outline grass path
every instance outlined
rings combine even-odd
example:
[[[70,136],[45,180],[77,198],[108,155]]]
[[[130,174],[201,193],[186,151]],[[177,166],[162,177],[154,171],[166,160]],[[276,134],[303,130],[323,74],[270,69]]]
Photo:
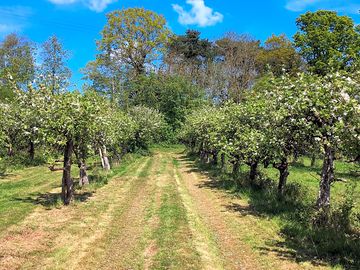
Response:
[[[138,159],[112,178],[108,184],[98,189],[95,194],[84,202],[57,209],[46,209],[40,205],[36,206],[21,219],[5,225],[3,232],[0,236],[0,269],[192,269],[330,269],[324,265],[297,261],[293,251],[280,246],[273,246],[272,242],[282,242],[278,229],[274,223],[252,213],[248,208],[247,202],[211,188],[211,179],[197,172],[192,163],[183,156],[180,150],[157,150],[153,156]],[[12,183],[13,179],[4,179],[4,183]],[[54,188],[53,184],[49,184],[48,191]]]

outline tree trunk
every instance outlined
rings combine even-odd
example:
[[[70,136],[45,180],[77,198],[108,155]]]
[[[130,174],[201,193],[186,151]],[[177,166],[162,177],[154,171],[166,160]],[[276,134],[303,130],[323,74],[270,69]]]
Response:
[[[29,154],[29,157],[31,161],[33,161],[35,156],[35,148],[34,144],[30,139],[29,146],[29,152],[28,150]]]
[[[314,154],[312,154],[311,159],[311,165],[309,166],[314,167],[316,163],[316,155]]]
[[[64,204],[65,205],[69,205],[71,201],[73,198],[73,182],[71,176],[71,158],[73,150],[73,142],[72,140],[68,140],[65,147],[64,154],[64,166],[63,170],[62,187],[62,200]]]
[[[264,168],[268,168],[270,164],[270,160],[269,159],[265,159],[263,163],[264,167]]]
[[[99,147],[99,154],[101,162],[102,168],[106,167],[105,166],[104,163],[103,153],[101,147]]]
[[[223,170],[225,167],[225,155],[223,152],[221,155],[221,169]]]
[[[334,178],[334,151],[330,146],[326,145],[324,147],[325,152],[321,176],[321,178],[319,192],[317,203],[317,205],[318,209],[322,209],[326,213],[329,211],[330,207],[330,193],[331,183],[333,182]]]
[[[200,150],[200,159],[202,163],[203,161],[203,164],[206,160],[206,152],[202,150]]]
[[[106,146],[103,146],[102,150],[103,164],[104,166],[102,167],[106,170],[110,170],[111,169],[109,161],[107,154]]]
[[[258,162],[252,162],[250,165],[250,173],[249,177],[251,182],[251,184],[253,184],[257,177],[258,173],[257,169],[258,167]]]
[[[89,183],[89,181],[87,173],[86,165],[84,160],[79,160],[78,166],[79,166],[80,173],[79,174],[79,185],[80,187],[84,185],[88,185]]]
[[[205,161],[207,164],[210,163],[210,157],[209,152],[206,152],[205,159]]]
[[[299,152],[297,148],[295,148],[294,151],[294,155],[293,156],[294,160],[293,160],[295,163],[298,162],[299,154]]]
[[[233,169],[232,173],[235,180],[237,180],[237,179],[239,175],[240,165],[240,161],[237,159],[236,159],[233,164]]]
[[[279,170],[280,174],[279,178],[278,191],[278,195],[282,196],[281,197],[284,195],[286,183],[287,183],[287,179],[289,174],[288,169],[288,164],[285,160],[285,162],[283,162],[276,168]]]
[[[128,148],[126,146],[122,146],[121,157],[122,159],[128,152]]]
[[[214,151],[212,152],[213,160],[212,162],[214,166],[217,166],[218,164],[218,152],[216,151]]]
[[[14,151],[11,145],[9,147],[8,145],[7,154],[9,157],[15,156],[14,155]]]

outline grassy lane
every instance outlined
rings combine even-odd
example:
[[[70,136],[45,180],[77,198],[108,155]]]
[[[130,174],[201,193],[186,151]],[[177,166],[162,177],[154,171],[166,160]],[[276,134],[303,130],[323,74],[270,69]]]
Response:
[[[42,167],[26,169],[0,180],[1,194],[0,211],[9,213],[1,222],[3,231],[0,235],[0,269],[182,269],[275,269],[330,269],[331,267],[316,259],[300,257],[297,250],[285,245],[279,222],[258,213],[251,208],[247,197],[240,198],[217,188],[214,180],[197,169],[194,163],[181,154],[182,148],[161,149],[157,148],[152,156],[137,158],[114,169],[110,182],[93,190],[91,194],[81,202],[77,201],[69,207],[48,207],[33,202],[39,197],[38,193],[58,192],[58,181],[48,181],[53,175]]]
[[[15,225],[7,228],[0,240],[0,269],[179,269],[201,269],[200,258],[193,242],[193,234],[189,225],[187,212],[177,188],[174,166],[171,155],[167,152],[163,152],[150,157],[143,157],[132,163],[115,170],[113,179],[106,185],[96,190],[94,194],[83,202],[77,202],[68,207],[47,208],[42,205],[38,205],[19,222]]]
[[[200,258],[193,242],[193,235],[189,225],[189,221],[187,217],[187,212],[176,184],[176,178],[174,172],[174,165],[171,157],[168,153],[165,157],[170,162],[166,171],[166,180],[165,185],[160,185],[162,193],[160,207],[157,212],[158,218],[158,228],[155,230],[153,235],[156,242],[157,252],[154,259],[153,269],[201,269]]]
[[[23,219],[36,208],[36,198],[40,195],[50,190],[59,186],[61,177],[59,173],[50,172],[46,167],[41,166],[39,167],[27,168],[23,170],[14,172],[10,174],[0,177],[0,236],[4,230],[10,226],[19,222]]]
[[[274,243],[281,243],[283,240],[281,236],[280,229],[277,223],[253,212],[247,201],[238,198],[217,189],[213,180],[205,175],[200,174],[194,166],[193,162],[189,161],[183,156],[176,156],[180,161],[179,170],[183,185],[191,197],[194,203],[194,207],[208,227],[208,229],[214,237],[225,263],[225,269],[305,269],[331,269],[317,260],[296,260],[295,251],[283,246],[273,246]]]
[[[137,256],[141,247],[141,236],[144,225],[144,220],[145,208],[150,198],[147,196],[152,188],[149,179],[150,174],[157,162],[155,157],[151,157],[142,164],[139,171],[135,175],[131,185],[124,194],[124,198],[113,206],[114,210],[111,221],[107,226],[106,231],[100,239],[98,239],[96,248],[89,250],[87,256],[80,264],[83,269],[129,269],[129,267],[136,269],[140,267],[141,261]],[[116,189],[111,191],[116,194]]]
[[[95,195],[82,203],[75,203],[68,207],[55,208],[48,210],[40,204],[36,209],[21,222],[15,226],[9,227],[0,239],[0,269],[75,269],[77,263],[85,257],[88,251],[107,229],[108,225],[112,218],[112,213],[116,203],[121,203],[132,183],[133,178],[132,174],[138,173],[139,168],[144,162],[144,158],[140,158],[131,164],[127,163],[115,170],[114,177],[108,184],[96,191]]]
[[[178,160],[174,158],[172,163],[175,165],[174,170],[174,175],[176,182],[178,190],[182,199],[184,205],[186,209],[187,215],[192,233],[194,236],[194,243],[199,254],[201,258],[202,266],[203,269],[224,269],[225,262],[224,261],[220,254],[220,251],[216,242],[215,236],[201,217],[195,207],[193,199],[184,185],[183,181],[182,176],[179,170],[179,164]]]

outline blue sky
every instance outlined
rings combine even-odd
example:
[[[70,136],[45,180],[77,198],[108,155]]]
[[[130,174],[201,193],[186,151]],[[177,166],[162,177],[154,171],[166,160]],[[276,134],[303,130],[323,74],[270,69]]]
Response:
[[[96,53],[96,46],[95,42],[99,37],[99,33],[106,22],[105,14],[113,10],[129,7],[143,7],[161,13],[166,17],[169,26],[176,34],[183,34],[188,28],[197,29],[202,32],[202,36],[212,40],[220,37],[227,32],[247,33],[262,41],[271,35],[284,33],[291,38],[296,31],[295,20],[299,15],[307,11],[314,11],[320,9],[337,10],[340,14],[351,16],[355,22],[360,23],[360,0],[254,0],[250,1],[242,0],[123,0],[0,0],[0,39],[10,32],[16,32],[39,44],[46,40],[51,35],[56,34],[71,53],[71,58],[68,64],[72,71],[73,75],[72,79],[73,87],[81,87],[81,80],[82,74],[78,71],[89,61],[93,59]]]

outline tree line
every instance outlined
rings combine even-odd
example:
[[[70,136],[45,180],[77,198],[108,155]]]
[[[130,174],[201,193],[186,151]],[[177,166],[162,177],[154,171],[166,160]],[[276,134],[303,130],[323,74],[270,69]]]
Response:
[[[206,160],[211,154],[215,164],[220,156],[222,165],[226,159],[232,163],[235,179],[242,162],[250,166],[250,180],[258,178],[258,164],[271,165],[280,171],[279,196],[285,192],[290,157],[308,154],[324,158],[317,207],[327,214],[330,204],[330,185],[334,180],[334,159],[340,155],[354,161],[359,161],[359,95],[358,74],[360,54],[360,30],[349,17],[330,11],[309,12],[297,18],[298,31],[291,40],[284,35],[272,35],[263,43],[248,34],[228,33],[214,41],[202,38],[199,31],[189,29],[182,35],[172,34],[163,16],[142,8],[129,8],[108,13],[106,23],[97,42],[97,55],[82,70],[85,81],[81,91],[68,91],[70,72],[66,64],[70,56],[55,35],[43,44],[40,53],[42,64],[35,65],[35,49],[31,42],[14,34],[8,35],[0,45],[0,97],[2,101],[0,139],[2,146],[1,156],[10,157],[27,150],[29,160],[33,160],[38,147],[63,155],[63,199],[66,204],[72,199],[73,185],[70,175],[71,161],[76,160],[80,169],[80,183],[86,183],[86,159],[92,154],[99,153],[103,167],[109,168],[109,161],[119,159],[126,152],[146,148],[153,142],[164,140],[173,141],[180,139]]]
[[[249,166],[249,179],[251,185],[255,185],[256,178],[259,176],[258,169],[261,164],[266,168],[271,165],[279,171],[278,190],[279,199],[284,195],[289,171],[290,162],[302,155],[309,155],[314,158],[322,157],[323,161],[317,204],[318,209],[327,214],[330,209],[330,196],[331,184],[336,180],[334,172],[334,159],[340,158],[350,161],[358,160],[360,151],[359,126],[360,113],[359,98],[359,73],[350,74],[346,73],[335,73],[320,77],[304,73],[296,77],[285,76],[277,78],[272,75],[263,79],[248,93],[240,104],[228,103],[220,107],[207,106],[190,114],[187,118],[180,137],[193,153],[198,153],[201,160],[217,165],[221,156],[221,168],[225,168],[225,161],[232,163],[234,180],[238,181],[240,164],[245,164]]]

